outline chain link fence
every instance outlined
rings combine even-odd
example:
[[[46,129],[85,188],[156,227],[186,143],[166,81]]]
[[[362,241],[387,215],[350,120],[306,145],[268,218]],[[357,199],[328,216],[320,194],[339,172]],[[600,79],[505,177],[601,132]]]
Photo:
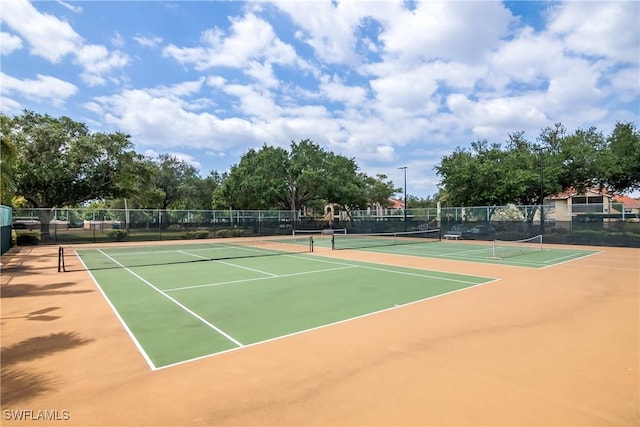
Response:
[[[583,245],[640,247],[640,220],[634,210],[612,205],[592,205],[576,209],[568,215],[553,205],[535,206],[450,207],[415,209],[378,209],[336,212],[332,228],[347,228],[348,233],[370,233],[440,229],[443,235],[476,240],[516,240],[542,234],[546,243],[579,244]],[[298,212],[275,210],[191,210],[58,208],[54,209],[13,209],[13,228],[17,235],[33,235],[30,239],[18,239],[18,244],[25,243],[51,244],[194,239],[280,235],[291,234],[294,229],[318,230],[328,226],[321,217],[308,216]]]

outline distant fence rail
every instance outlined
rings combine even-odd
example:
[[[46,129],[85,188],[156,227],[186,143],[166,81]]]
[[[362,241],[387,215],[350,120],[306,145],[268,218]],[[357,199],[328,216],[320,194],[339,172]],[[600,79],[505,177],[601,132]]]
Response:
[[[376,209],[336,212],[333,227],[345,228],[351,233],[361,233],[432,229],[441,229],[443,234],[454,233],[465,239],[494,240],[514,240],[544,233],[544,242],[552,243],[640,247],[640,220],[637,212],[621,205],[592,205],[587,209],[561,209],[554,205],[534,206],[449,207],[414,209]],[[320,229],[328,226],[320,216],[311,216],[298,212],[278,210],[193,210],[55,208],[51,209],[13,209],[11,222],[16,233],[37,233],[39,243],[48,244],[119,241],[193,239],[290,234],[293,229]]]

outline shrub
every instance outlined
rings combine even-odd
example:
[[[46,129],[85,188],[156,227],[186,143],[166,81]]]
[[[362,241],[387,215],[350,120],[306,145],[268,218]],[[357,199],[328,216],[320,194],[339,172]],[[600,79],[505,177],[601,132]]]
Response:
[[[193,239],[205,239],[209,237],[209,231],[207,230],[198,230],[196,231],[188,231],[181,233],[181,239],[186,239],[184,240]]]
[[[128,234],[125,230],[121,230],[115,229],[114,230],[110,230],[106,232],[107,237],[113,240],[118,241],[122,241],[126,239]]]
[[[226,229],[221,229],[216,232],[216,237],[226,238],[227,237],[232,237],[232,230]]]
[[[196,239],[205,239],[209,237],[209,231],[207,230],[198,230],[194,232],[194,234]]]
[[[18,246],[35,245],[39,244],[40,240],[40,232],[28,232],[16,234],[16,243]]]

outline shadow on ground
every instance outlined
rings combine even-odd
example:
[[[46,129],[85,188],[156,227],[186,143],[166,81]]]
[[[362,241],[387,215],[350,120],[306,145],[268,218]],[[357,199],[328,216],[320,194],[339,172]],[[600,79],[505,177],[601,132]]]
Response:
[[[17,284],[8,284],[2,286],[0,296],[2,298],[8,298],[23,297],[27,296],[31,297],[36,296],[59,295],[70,294],[79,294],[91,292],[95,290],[85,289],[72,289],[71,286],[76,286],[79,284],[72,282],[63,282],[61,283],[57,283],[45,285]]]
[[[1,376],[0,380],[2,385],[0,393],[0,398],[4,407],[39,395],[49,390],[55,385],[55,381],[52,377],[41,374],[32,373],[16,367],[19,363],[43,358],[56,353],[84,345],[94,340],[85,338],[76,333],[70,332],[63,332],[37,337],[33,337],[10,346],[1,348],[0,357],[2,361]]]

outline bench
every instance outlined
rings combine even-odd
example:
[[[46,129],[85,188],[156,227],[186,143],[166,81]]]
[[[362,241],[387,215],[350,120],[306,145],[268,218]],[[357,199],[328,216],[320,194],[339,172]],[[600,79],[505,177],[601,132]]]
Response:
[[[462,238],[462,236],[458,234],[445,234],[443,237],[447,240],[454,239],[452,240],[457,240],[461,238]]]

